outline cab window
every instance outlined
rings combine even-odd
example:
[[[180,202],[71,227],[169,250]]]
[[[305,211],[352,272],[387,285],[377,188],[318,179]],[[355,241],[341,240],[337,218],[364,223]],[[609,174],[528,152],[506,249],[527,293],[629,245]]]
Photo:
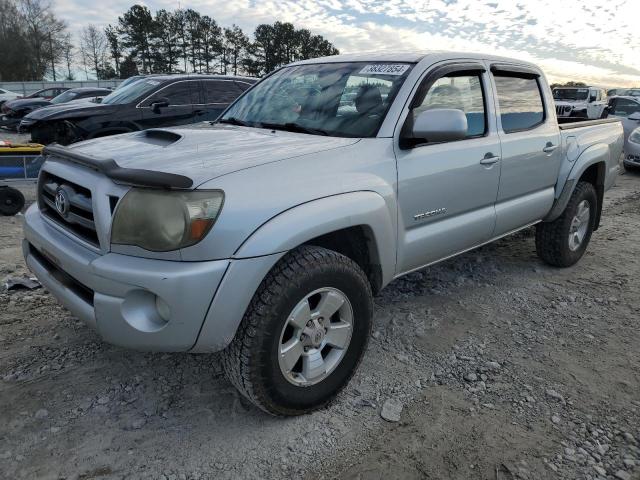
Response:
[[[537,78],[508,73],[507,75],[496,74],[494,77],[501,121],[503,132],[510,133],[531,129],[543,123],[545,118],[544,106]]]
[[[414,119],[422,112],[431,109],[457,109],[463,111],[467,118],[468,129],[467,138],[481,136],[485,134],[487,127],[484,96],[480,74],[473,75],[452,73],[454,74],[441,77],[430,87],[421,103],[411,111]]]

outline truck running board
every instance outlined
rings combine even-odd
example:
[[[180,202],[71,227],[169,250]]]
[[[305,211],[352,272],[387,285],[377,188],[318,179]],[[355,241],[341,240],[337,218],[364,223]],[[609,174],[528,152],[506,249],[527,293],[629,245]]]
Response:
[[[117,183],[134,186],[176,189],[187,189],[192,187],[193,181],[188,177],[176,174],[142,169],[134,169],[124,168],[118,165],[113,159],[107,158],[100,158],[78,152],[72,149],[54,143],[48,146],[43,149],[43,155],[70,162],[84,166],[100,172]]]

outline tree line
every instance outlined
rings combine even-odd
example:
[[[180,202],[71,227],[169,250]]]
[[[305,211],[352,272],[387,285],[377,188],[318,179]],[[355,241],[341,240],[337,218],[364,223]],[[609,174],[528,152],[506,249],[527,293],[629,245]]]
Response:
[[[0,56],[0,80],[40,80],[44,78],[73,80],[77,70],[76,65],[80,65],[87,79],[92,76],[98,79],[125,78],[138,74],[165,73],[210,73],[261,76],[283,65],[294,61],[340,53],[329,40],[306,29],[297,29],[292,23],[280,22],[258,25],[250,38],[238,25],[221,26],[215,20],[192,9],[160,10],[153,13],[145,6],[134,5],[120,17],[116,23],[103,29],[90,24],[83,28],[75,45],[65,23],[55,17],[52,7],[46,0],[0,0],[0,43],[3,47]]]

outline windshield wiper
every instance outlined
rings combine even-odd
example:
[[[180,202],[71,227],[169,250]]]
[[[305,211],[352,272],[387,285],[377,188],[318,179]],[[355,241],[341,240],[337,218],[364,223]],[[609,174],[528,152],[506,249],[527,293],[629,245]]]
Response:
[[[260,125],[262,128],[266,128],[276,130],[281,130],[293,132],[305,133],[315,135],[321,135],[328,136],[329,134],[327,131],[310,127],[306,127],[296,123],[290,122],[284,124],[266,123],[261,123]]]
[[[235,117],[228,117],[230,118],[219,120],[220,121],[211,122],[212,124],[216,123],[220,123],[229,124],[240,126],[250,126],[248,122],[243,121]]]

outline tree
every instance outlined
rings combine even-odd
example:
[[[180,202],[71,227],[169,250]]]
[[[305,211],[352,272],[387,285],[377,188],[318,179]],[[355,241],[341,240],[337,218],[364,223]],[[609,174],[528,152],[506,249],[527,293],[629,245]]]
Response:
[[[154,30],[153,18],[148,8],[140,5],[134,5],[121,17],[119,17],[119,24],[122,37],[123,46],[129,49],[132,59],[139,58],[142,66],[142,73],[150,73],[150,67],[151,53],[150,48],[151,40]]]
[[[179,31],[179,19],[176,14],[167,11],[163,9],[156,12],[153,27],[152,53],[153,71],[156,72],[169,73],[173,72],[180,58]]]
[[[224,31],[223,45],[224,53],[224,69],[223,73],[227,75],[227,65],[231,65],[233,75],[238,75],[239,68],[241,65],[241,60],[246,53],[249,45],[249,39],[240,28],[235,24],[230,28],[225,28]]]
[[[66,34],[64,39],[63,52],[63,57],[67,71],[66,80],[72,81],[75,79],[72,70],[72,64],[74,63],[75,53],[75,49],[72,43],[70,34]]]
[[[132,56],[128,54],[120,64],[120,78],[125,79],[139,74],[138,67]]]
[[[117,29],[111,25],[108,25],[105,29],[104,33],[108,44],[110,55],[114,62],[116,75],[120,75],[120,60],[122,57],[122,48]]]
[[[107,41],[102,31],[98,29],[95,25],[90,24],[83,28],[80,39],[80,45],[83,60],[86,66],[91,66],[96,75],[96,79],[101,79],[100,74],[101,66],[104,62],[107,50]]]

